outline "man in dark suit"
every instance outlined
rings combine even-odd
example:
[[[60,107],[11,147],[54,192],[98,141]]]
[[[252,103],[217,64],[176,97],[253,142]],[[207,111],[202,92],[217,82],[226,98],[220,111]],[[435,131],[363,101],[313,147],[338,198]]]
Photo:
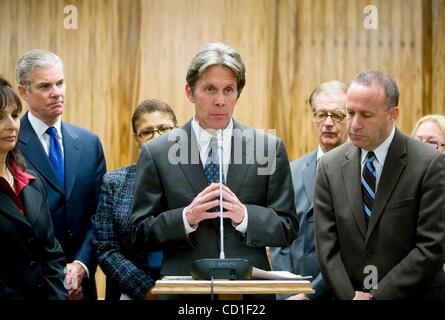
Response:
[[[29,107],[29,111],[22,117],[19,145],[29,167],[41,175],[48,194],[48,201],[54,225],[55,234],[62,246],[68,263],[65,282],[69,289],[70,299],[93,299],[97,298],[94,282],[96,265],[94,251],[92,246],[93,232],[92,218],[97,206],[98,194],[103,176],[106,170],[102,146],[97,136],[89,131],[67,123],[61,120],[65,102],[65,86],[62,60],[52,52],[41,50],[31,50],[21,57],[17,64],[16,73],[19,92]]]
[[[395,81],[381,72],[372,70],[360,73],[352,81],[347,92],[347,122],[350,141],[323,156],[319,162],[315,189],[314,208],[316,228],[316,247],[323,278],[337,299],[366,299],[444,298],[445,275],[443,269],[444,258],[445,202],[443,196],[445,192],[445,155],[424,144],[402,134],[394,125],[399,112],[398,104],[399,92]]]
[[[245,258],[254,266],[265,269],[270,269],[265,246],[282,246],[290,244],[297,235],[298,227],[293,200],[293,191],[287,155],[283,143],[277,137],[263,133],[240,124],[232,118],[235,105],[245,83],[245,67],[239,54],[233,48],[221,43],[211,43],[203,47],[193,59],[187,73],[186,95],[195,106],[195,114],[192,120],[169,134],[143,144],[137,167],[135,200],[132,215],[131,237],[134,244],[147,249],[164,250],[164,258],[161,275],[190,275],[191,262],[201,258],[218,258],[220,254],[219,231],[219,212],[211,209],[218,205],[219,189],[218,177],[219,165],[214,160],[216,153],[216,130],[222,129],[223,193],[225,252],[227,258]]]
[[[297,238],[290,246],[279,248],[269,248],[273,270],[285,270],[293,273],[312,277],[312,286],[315,291],[312,295],[299,294],[291,296],[287,295],[279,295],[278,298],[283,298],[299,300],[306,299],[328,299],[330,295],[328,293],[321,274],[315,250],[315,230],[313,212],[313,199],[317,162],[323,155],[346,141],[347,136],[345,116],[346,112],[345,106],[347,85],[339,81],[329,81],[321,84],[315,88],[310,97],[309,102],[319,142],[318,148],[290,163],[294,190],[294,198],[299,224],[299,230]]]

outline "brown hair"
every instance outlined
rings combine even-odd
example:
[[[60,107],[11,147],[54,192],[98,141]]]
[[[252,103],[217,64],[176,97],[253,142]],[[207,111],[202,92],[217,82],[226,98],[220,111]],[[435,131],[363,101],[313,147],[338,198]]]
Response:
[[[0,75],[0,111],[2,111],[9,106],[14,105],[16,106],[19,113],[22,111],[22,105],[21,101],[19,97],[10,84],[4,77]],[[23,157],[18,147],[17,143],[14,148],[8,152],[6,159],[6,164],[11,171],[13,164],[20,166],[24,171],[25,167],[25,162]]]

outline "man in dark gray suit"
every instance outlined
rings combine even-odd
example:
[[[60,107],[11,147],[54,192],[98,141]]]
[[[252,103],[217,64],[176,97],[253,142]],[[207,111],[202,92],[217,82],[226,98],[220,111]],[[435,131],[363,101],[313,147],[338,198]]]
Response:
[[[339,81],[328,81],[316,87],[309,98],[309,103],[313,116],[313,122],[316,129],[319,142],[319,147],[291,163],[291,170],[294,189],[294,198],[299,224],[299,232],[297,238],[290,246],[279,248],[269,248],[273,270],[285,270],[297,274],[313,277],[311,285],[316,292],[308,296],[304,294],[290,295],[278,295],[279,300],[285,298],[294,300],[313,299],[325,299],[329,298],[320,270],[315,251],[315,230],[313,212],[313,197],[317,163],[322,155],[345,142],[347,138],[346,123],[345,119],[346,113],[345,105],[347,85]]]
[[[136,190],[132,218],[131,235],[133,243],[137,246],[155,250],[164,249],[164,258],[161,275],[190,275],[191,262],[201,258],[218,258],[220,253],[218,212],[212,210],[218,203],[220,183],[215,183],[215,175],[209,175],[209,164],[213,164],[213,145],[216,130],[222,129],[223,180],[225,252],[227,258],[245,258],[254,266],[264,269],[270,269],[265,246],[282,246],[290,244],[297,235],[298,227],[293,200],[293,191],[287,155],[283,143],[278,138],[240,124],[232,118],[235,105],[245,83],[245,67],[239,54],[232,48],[221,43],[210,43],[203,47],[193,59],[188,69],[185,88],[188,99],[196,106],[193,119],[169,134],[148,142],[142,148],[136,175]]]
[[[394,125],[399,113],[398,103],[399,93],[396,83],[388,76],[378,71],[371,70],[360,73],[352,81],[347,92],[347,122],[350,141],[326,154],[319,162],[315,189],[314,206],[316,229],[316,246],[322,275],[328,287],[337,299],[367,299],[444,298],[445,275],[443,271],[445,222],[445,155],[424,144],[402,134]]]

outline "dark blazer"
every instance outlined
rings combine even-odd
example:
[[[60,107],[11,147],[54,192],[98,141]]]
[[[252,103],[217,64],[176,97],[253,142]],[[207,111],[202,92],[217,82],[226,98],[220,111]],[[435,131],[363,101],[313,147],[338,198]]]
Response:
[[[367,228],[363,211],[360,178],[360,150],[349,142],[324,155],[319,162],[315,191],[314,210],[316,226],[316,243],[321,270],[326,283],[337,299],[352,299],[355,291],[363,291],[364,284],[368,284],[371,275],[377,275],[378,288],[371,290],[371,294],[378,299],[422,298],[427,296],[438,287],[443,287],[445,280],[443,269],[444,258],[445,202],[445,155],[430,147],[406,136],[397,130],[389,148],[380,179],[373,207],[373,212]],[[377,274],[365,270],[365,266],[376,266]]]
[[[20,212],[12,200],[4,191],[0,190],[0,254],[2,258],[0,265],[0,300],[14,299],[41,300],[62,300],[67,299],[67,291],[64,287],[63,282],[65,276],[64,271],[66,263],[63,251],[53,232],[53,227],[46,199],[46,194],[40,179],[32,180],[21,192],[21,196],[25,209],[25,216]],[[37,176],[32,171],[28,173]]]
[[[162,275],[190,275],[190,266],[193,261],[200,258],[218,258],[220,249],[218,219],[202,221],[196,231],[186,235],[182,215],[183,209],[208,185],[199,155],[197,142],[190,121],[181,128],[144,144],[137,166],[135,199],[132,216],[131,237],[136,246],[154,250],[164,249],[164,262],[161,269]],[[238,232],[232,225],[229,219],[224,222],[225,240],[225,253],[227,258],[245,258],[255,266],[264,269],[270,269],[265,246],[282,246],[290,244],[297,236],[298,226],[293,199],[293,190],[288,160],[283,143],[277,138],[239,124],[234,120],[231,160],[227,175],[227,185],[247,208],[248,216],[248,226],[245,235]],[[261,151],[260,156],[269,155],[273,161],[268,169],[258,163],[254,151]],[[261,144],[265,150],[255,149]],[[177,164],[171,162],[181,161]]]
[[[127,294],[133,299],[142,300],[149,289],[154,283],[159,274],[159,270],[155,271],[149,268],[149,253],[135,248],[130,241],[129,236],[131,208],[133,204],[135,185],[136,165],[131,165],[108,173],[104,176],[95,221],[95,241],[99,265],[107,276],[106,295],[105,300],[119,300],[122,292]]]
[[[299,229],[298,236],[290,246],[278,248],[271,247],[270,252],[272,267],[276,271],[285,270],[297,274],[307,276],[312,276],[312,280],[311,284],[316,293],[309,295],[309,299],[326,298],[326,288],[321,274],[315,249],[315,226],[313,212],[313,198],[316,172],[317,158],[317,148],[309,153],[290,163],[294,192],[294,199],[299,225]],[[280,295],[279,298],[285,298],[290,295]]]
[[[96,134],[62,121],[62,129],[65,167],[65,186],[61,186],[49,159],[45,152],[43,147],[35,132],[31,126],[26,112],[21,121],[21,128],[19,138],[19,147],[24,155],[29,168],[37,172],[42,176],[44,185],[48,193],[48,202],[53,221],[55,234],[61,245],[66,255],[67,262],[78,260],[85,264],[89,269],[91,280],[83,283],[88,298],[90,292],[95,295],[94,279],[96,266],[95,253],[93,246],[93,237],[94,233],[92,218],[96,210],[102,178],[106,171],[104,155],[101,143]]]

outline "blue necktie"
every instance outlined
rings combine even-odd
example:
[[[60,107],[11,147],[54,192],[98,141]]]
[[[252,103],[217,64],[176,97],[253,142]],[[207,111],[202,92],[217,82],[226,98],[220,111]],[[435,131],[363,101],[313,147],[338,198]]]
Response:
[[[63,155],[60,143],[57,137],[57,130],[53,127],[49,127],[45,132],[50,136],[49,147],[49,158],[51,162],[56,173],[56,175],[62,187],[64,187],[64,162]]]
[[[363,200],[364,210],[367,223],[372,215],[372,211],[373,203],[375,198],[376,186],[376,171],[373,162],[376,158],[374,152],[368,152],[365,165],[363,169],[361,181],[362,187]]]
[[[209,150],[207,159],[204,171],[207,179],[208,185],[215,182],[218,183],[219,181],[219,165],[218,152],[217,150],[218,146],[216,137],[212,137],[212,138],[209,145]],[[224,185],[224,174],[222,178],[222,182]]]

